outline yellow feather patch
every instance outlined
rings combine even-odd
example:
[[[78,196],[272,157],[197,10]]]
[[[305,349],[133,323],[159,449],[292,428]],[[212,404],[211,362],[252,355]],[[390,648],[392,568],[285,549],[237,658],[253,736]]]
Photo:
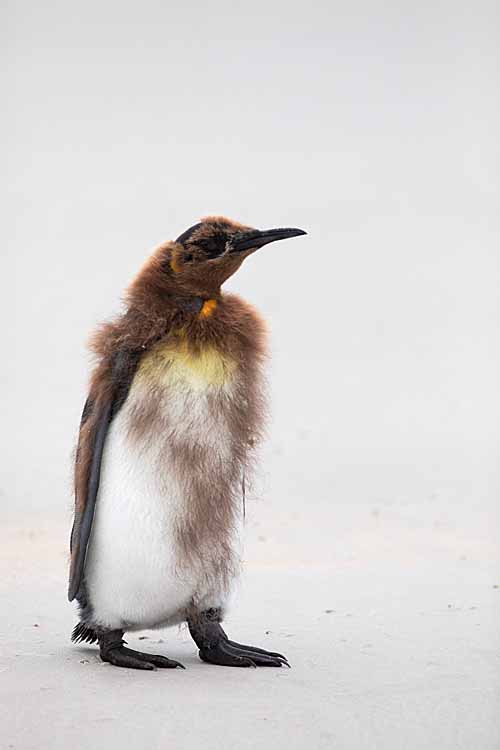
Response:
[[[158,345],[147,354],[141,363],[138,373],[139,379],[145,378],[168,387],[176,388],[180,385],[187,385],[194,390],[205,390],[210,386],[221,387],[229,382],[236,367],[235,361],[223,355],[214,346],[207,346],[198,352],[193,352],[186,339],[177,339],[177,341]]]
[[[204,303],[200,311],[199,316],[203,318],[209,317],[214,311],[218,306],[217,300],[213,299],[207,299]]]

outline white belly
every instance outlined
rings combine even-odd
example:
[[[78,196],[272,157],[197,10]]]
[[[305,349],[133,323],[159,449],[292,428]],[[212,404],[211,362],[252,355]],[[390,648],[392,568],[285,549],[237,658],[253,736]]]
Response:
[[[193,477],[202,483],[208,469],[216,493],[218,471],[222,482],[231,451],[231,436],[226,416],[209,407],[210,388],[193,388],[190,383],[176,384],[175,396],[168,392],[158,399],[158,409],[164,422],[164,436],[146,432],[139,440],[131,434],[131,422],[148,394],[145,383],[135,383],[125,404],[110,427],[103,457],[100,486],[85,568],[85,582],[95,625],[128,630],[157,627],[177,623],[185,619],[187,610],[224,606],[228,593],[227,581],[218,576],[217,570],[228,567],[226,559],[221,567],[216,555],[221,554],[212,543],[207,549],[196,549],[191,560],[181,559],[177,542],[179,525],[194,498],[190,497]],[[175,446],[189,444],[203,448],[210,457],[210,467],[205,463],[193,464],[188,482],[182,480],[175,454]],[[238,568],[240,517],[236,510],[234,523],[229,534],[233,567]]]

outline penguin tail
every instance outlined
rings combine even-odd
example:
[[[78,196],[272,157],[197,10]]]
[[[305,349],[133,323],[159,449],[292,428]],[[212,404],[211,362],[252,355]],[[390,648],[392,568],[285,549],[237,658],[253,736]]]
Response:
[[[96,631],[87,626],[83,622],[79,622],[74,628],[71,637],[72,642],[77,643],[84,642],[91,643],[97,643],[98,637]]]

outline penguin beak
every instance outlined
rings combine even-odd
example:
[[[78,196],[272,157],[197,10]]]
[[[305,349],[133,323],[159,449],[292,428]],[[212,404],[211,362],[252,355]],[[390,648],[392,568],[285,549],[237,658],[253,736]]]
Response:
[[[231,244],[232,246],[231,251],[237,253],[249,251],[254,251],[272,242],[293,237],[307,234],[304,230],[296,228],[279,228],[267,230],[252,230],[238,233],[232,239]]]

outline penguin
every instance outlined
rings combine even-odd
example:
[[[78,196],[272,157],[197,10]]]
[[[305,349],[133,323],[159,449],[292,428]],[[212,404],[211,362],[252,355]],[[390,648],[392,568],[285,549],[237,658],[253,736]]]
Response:
[[[71,635],[74,642],[98,643],[101,660],[116,666],[144,670],[185,667],[166,656],[140,652],[125,647],[124,632],[167,627],[186,622],[203,661],[215,665],[242,667],[289,665],[284,655],[230,640],[222,625],[233,583],[240,570],[243,486],[262,432],[266,405],[262,373],[267,354],[265,324],[253,307],[234,294],[223,293],[220,288],[250,254],[272,242],[306,234],[302,229],[284,228],[261,231],[220,216],[210,216],[191,227],[174,240],[160,245],[146,262],[126,292],[124,314],[96,329],[89,345],[97,358],[81,420],[75,460],[75,507],[70,546],[71,557],[68,599],[78,601],[80,618]]]

